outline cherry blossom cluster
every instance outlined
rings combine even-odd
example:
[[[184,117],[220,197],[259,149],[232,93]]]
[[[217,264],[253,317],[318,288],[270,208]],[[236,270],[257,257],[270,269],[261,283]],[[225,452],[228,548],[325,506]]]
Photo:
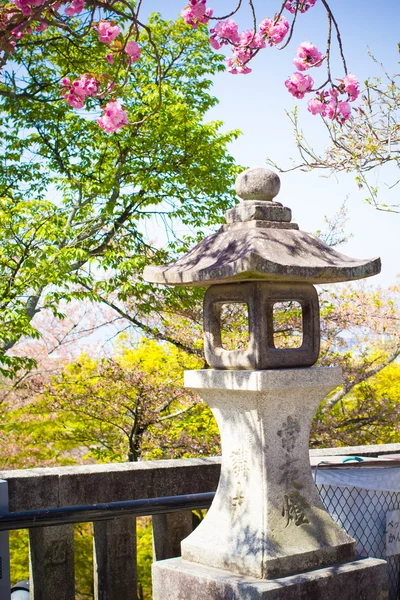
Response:
[[[351,116],[351,107],[349,103],[355,101],[359,94],[359,83],[353,74],[347,74],[341,84],[333,87],[328,91],[320,91],[315,98],[308,101],[308,110],[314,115],[321,115],[342,124]],[[298,70],[285,81],[285,85],[289,92],[295,97],[301,99],[308,93],[313,92],[314,81],[310,75],[304,75],[299,71],[304,71],[316,67],[320,67],[325,57],[317,48],[317,47],[309,42],[304,42],[297,48],[297,56],[293,61]],[[339,100],[339,94],[347,94],[347,100]]]
[[[206,7],[206,0],[190,0],[190,4],[182,10],[181,15],[187,24],[191,25],[193,28],[197,28],[199,24],[207,24],[209,20],[213,13],[212,9]]]
[[[34,8],[41,6],[45,3],[45,0],[13,0],[13,3],[16,7],[17,8],[21,10],[21,12],[24,16],[28,16],[32,14]]]
[[[121,54],[121,48],[127,56],[127,62],[129,64],[138,60],[141,52],[139,45],[134,39],[127,42],[123,48],[121,43],[113,44],[116,39],[120,35],[121,31],[120,27],[112,22],[108,21],[102,20],[97,27],[99,41],[110,46],[110,51],[107,52],[105,57],[108,63],[112,65],[116,54]]]
[[[96,96],[99,90],[99,84],[95,77],[92,77],[88,75],[81,75],[78,79],[72,81],[67,77],[63,78],[62,83],[62,96],[70,106],[79,109],[83,108],[86,97],[92,97]]]
[[[65,9],[65,15],[70,16],[70,17],[76,15],[80,14],[83,10],[84,6],[84,0],[72,0],[72,1],[69,6]]]
[[[290,77],[285,81],[285,85],[290,93],[295,97],[299,99],[304,98],[305,94],[311,91],[314,85],[314,80],[308,75],[303,75],[302,73],[296,72]]]
[[[317,67],[321,66],[324,57],[312,43],[308,42],[302,42],[297,50],[297,57],[292,61],[299,71],[295,73],[285,81],[285,85],[289,92],[295,97],[299,99],[304,98],[305,94],[311,92],[314,85],[314,81],[310,75],[303,75],[300,71],[304,71],[312,67]]]
[[[226,59],[228,71],[233,74],[246,74],[252,72],[249,63],[259,51],[268,45],[278,47],[289,34],[290,39],[295,19],[291,27],[282,12],[285,8],[290,14],[305,13],[316,4],[316,0],[287,0],[274,18],[265,18],[260,22],[258,30],[251,29],[240,32],[237,23],[231,18],[224,20],[213,17],[213,10],[207,6],[207,0],[188,0],[189,4],[181,12],[184,21],[194,29],[202,25],[208,25],[212,18],[216,23],[210,30],[210,44],[216,51],[226,46],[231,49],[232,55]],[[336,86],[332,81],[329,73],[327,82],[314,90],[314,79],[304,71],[321,66],[327,57],[308,41],[299,45],[293,62],[297,70],[285,82],[286,89],[295,97],[301,99],[314,91],[317,95],[308,102],[308,110],[314,115],[319,115],[343,123],[350,117],[351,111],[350,103],[355,101],[359,94],[359,83],[353,74],[347,74]],[[85,0],[55,0],[48,5],[45,0],[11,0],[6,9],[0,12],[0,31],[15,26],[11,31],[11,39],[0,47],[6,58],[12,51],[18,40],[27,35],[42,31],[47,28],[46,15],[58,16],[62,7],[65,17],[73,17],[81,14],[85,7]],[[105,97],[111,98],[103,108],[102,116],[96,121],[106,133],[116,132],[128,123],[128,116],[122,105],[116,100],[117,90],[110,74],[106,73],[97,77],[93,74],[80,75],[76,79],[64,78],[61,83],[61,93],[64,100],[71,106],[77,109],[83,108],[87,98],[94,98],[103,102]],[[113,66],[116,58],[127,66],[140,59],[141,48],[135,39],[122,39],[121,26],[110,20],[102,19],[99,23],[93,23],[98,35],[98,41],[108,46],[105,56],[106,63]],[[41,15],[40,6],[46,9]],[[332,89],[326,91],[328,83]]]
[[[87,97],[102,98],[105,93],[111,92],[115,84],[111,82],[107,84],[105,91],[101,91],[101,83],[92,75],[85,74],[72,81],[67,77],[62,80],[62,97],[69,105],[77,109],[83,108]],[[103,20],[96,26],[99,41],[110,46],[111,51],[106,53],[106,59],[109,64],[113,64],[115,54],[125,52],[127,63],[129,64],[139,59],[141,50],[138,44],[135,40],[128,40],[124,47],[122,44],[112,45],[121,32],[120,27],[112,22]],[[100,127],[108,133],[112,133],[128,124],[128,117],[126,112],[121,105],[113,98],[105,107],[102,115],[97,121]],[[77,2],[81,0],[73,0],[73,2]]]
[[[109,133],[113,133],[128,124],[128,116],[122,105],[115,100],[110,100],[107,104],[101,117],[96,121],[99,125],[105,132]]]
[[[266,47],[266,42],[271,46],[281,43],[288,32],[289,24],[284,16],[275,21],[267,18],[262,21],[259,28],[259,33],[252,30],[246,30],[239,34],[238,25],[232,20],[222,21],[218,22],[216,26],[210,30],[211,35],[210,40],[210,44],[214,49],[219,50],[222,46],[231,44],[232,48],[233,56],[226,59],[228,67],[228,71],[233,74],[246,74],[252,72],[247,64],[258,50]]]
[[[304,71],[312,67],[320,67],[325,57],[322,53],[319,52],[315,45],[314,45],[309,42],[304,42],[299,45],[297,52],[297,57],[294,58],[293,62],[296,67],[299,71]]]
[[[359,92],[359,84],[355,76],[351,74],[347,74],[340,85],[328,91],[322,92],[308,102],[308,110],[314,115],[321,115],[342,124],[351,116],[351,107],[349,103],[354,101],[358,98]],[[347,100],[339,100],[339,94],[347,94]]]

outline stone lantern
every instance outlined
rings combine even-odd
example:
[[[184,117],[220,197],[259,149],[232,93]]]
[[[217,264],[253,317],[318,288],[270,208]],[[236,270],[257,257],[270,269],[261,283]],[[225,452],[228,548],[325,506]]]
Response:
[[[195,390],[210,406],[220,429],[222,448],[222,465],[218,490],[207,516],[195,531],[182,542],[182,558],[155,563],[153,571],[153,600],[282,600],[288,598],[295,600],[381,600],[385,598],[385,563],[376,559],[355,560],[355,543],[331,518],[322,504],[313,480],[309,460],[309,433],[313,416],[323,398],[342,382],[340,368],[313,367],[319,356],[320,328],[318,296],[313,284],[347,281],[368,277],[380,272],[380,259],[357,260],[338,253],[314,236],[301,231],[291,220],[291,211],[274,200],[280,189],[280,178],[267,168],[255,167],[242,173],[236,180],[236,191],[242,202],[226,212],[226,224],[173,264],[160,267],[146,267],[144,277],[147,281],[168,285],[208,287],[204,299],[204,329],[205,353],[210,369],[185,372],[185,386]],[[274,306],[282,302],[297,302],[301,308],[303,341],[298,348],[277,348],[274,339]],[[221,332],[221,307],[232,304],[244,304],[248,314],[248,344],[246,349],[228,350],[223,347]]]

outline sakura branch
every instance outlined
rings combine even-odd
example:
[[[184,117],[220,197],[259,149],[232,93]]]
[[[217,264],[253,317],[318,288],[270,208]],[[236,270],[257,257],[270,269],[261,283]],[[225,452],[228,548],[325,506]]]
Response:
[[[5,64],[12,55],[19,41],[28,36],[36,38],[49,27],[61,30],[60,34],[80,38],[96,32],[98,42],[105,45],[104,64],[100,71],[61,78],[61,97],[72,107],[78,110],[87,107],[89,98],[98,102],[103,111],[97,122],[106,133],[113,133],[128,125],[128,115],[123,105],[124,88],[129,78],[130,69],[140,59],[144,49],[150,47],[158,62],[158,78],[159,92],[157,104],[146,118],[156,113],[161,105],[162,100],[159,53],[152,40],[150,27],[140,21],[140,11],[144,4],[143,0],[131,5],[125,0],[11,0],[11,2],[0,6],[0,66]],[[181,13],[183,19],[190,28],[209,27],[211,47],[216,50],[228,49],[233,53],[226,58],[227,69],[232,74],[247,74],[251,72],[250,63],[260,51],[268,47],[280,50],[286,48],[291,39],[297,19],[301,17],[316,5],[317,0],[283,0],[274,16],[258,19],[253,0],[239,0],[236,6],[226,15],[219,17],[214,15],[213,9],[207,6],[207,0],[191,0]],[[327,1],[319,0],[327,13],[328,29],[326,51],[322,52],[309,41],[300,44],[293,62],[297,70],[285,80],[285,85],[290,94],[299,99],[312,96],[308,102],[308,110],[314,115],[320,115],[342,125],[352,116],[350,103],[355,101],[359,94],[358,82],[354,75],[348,73],[338,24]],[[344,74],[338,79],[333,79],[331,71],[332,30],[335,36]],[[233,18],[245,5],[250,8],[252,27],[241,32]],[[327,77],[321,85],[315,86],[313,77],[304,71],[319,69],[322,65],[326,66]],[[95,21],[97,12],[99,19]]]

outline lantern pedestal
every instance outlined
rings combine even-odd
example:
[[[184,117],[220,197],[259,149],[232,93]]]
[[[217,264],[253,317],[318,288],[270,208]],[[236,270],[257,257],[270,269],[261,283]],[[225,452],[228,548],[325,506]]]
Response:
[[[185,372],[185,386],[197,391],[211,408],[219,426],[222,444],[222,461],[220,481],[214,501],[205,519],[191,535],[182,542],[182,559],[256,578],[272,579],[355,559],[355,542],[332,519],[323,506],[313,480],[309,459],[309,434],[313,416],[323,398],[342,382],[340,368],[313,368],[251,371],[239,370],[201,370]]]
[[[380,600],[387,597],[381,594],[386,562],[374,560],[355,562],[355,542],[332,519],[323,506],[313,480],[309,459],[309,435],[312,418],[321,401],[333,389],[341,383],[341,370],[337,368],[312,368],[253,371],[211,370],[190,371],[185,373],[185,386],[197,391],[212,409],[219,426],[222,443],[222,465],[218,490],[207,516],[192,534],[182,542],[182,559],[173,559],[154,564],[154,600],[206,600],[243,599],[250,600],[295,598],[344,600],[354,597],[354,583],[348,588],[353,595],[346,596],[349,579],[360,578],[369,582],[365,587],[365,594],[357,596],[366,600]]]

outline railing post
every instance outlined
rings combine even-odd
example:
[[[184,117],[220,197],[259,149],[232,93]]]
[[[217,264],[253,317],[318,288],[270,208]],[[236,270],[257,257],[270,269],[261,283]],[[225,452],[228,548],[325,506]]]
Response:
[[[184,511],[166,514],[153,515],[152,519],[153,531],[153,555],[154,561],[158,561],[181,556],[181,541],[193,531],[193,516],[191,511]]]
[[[30,529],[29,534],[30,556],[30,574],[31,600],[75,600],[74,559],[74,534],[73,525],[68,525],[45,527],[37,529]]]
[[[112,520],[94,522],[94,600],[137,600],[137,578],[136,555],[136,517],[125,517]]]
[[[10,567],[9,544],[9,535],[7,531],[0,532],[0,599],[9,600],[10,596]],[[6,480],[0,480],[0,514],[7,513],[8,511],[8,485]]]

